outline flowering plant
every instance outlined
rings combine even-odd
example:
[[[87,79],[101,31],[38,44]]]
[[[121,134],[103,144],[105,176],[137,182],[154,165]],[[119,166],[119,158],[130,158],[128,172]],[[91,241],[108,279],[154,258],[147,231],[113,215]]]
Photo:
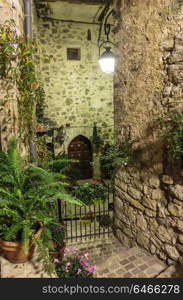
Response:
[[[89,253],[85,253],[84,255],[80,256],[77,248],[73,248],[71,249],[65,249],[64,253],[64,257],[62,261],[59,261],[59,259],[54,260],[56,272],[58,277],[61,278],[68,278],[81,277],[79,278],[93,277],[93,273],[96,269],[96,266],[94,266],[90,265],[87,261],[89,257]]]

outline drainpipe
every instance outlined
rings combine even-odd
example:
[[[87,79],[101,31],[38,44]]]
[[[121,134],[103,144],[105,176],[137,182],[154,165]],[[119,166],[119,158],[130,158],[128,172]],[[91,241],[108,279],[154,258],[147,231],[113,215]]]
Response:
[[[32,41],[33,36],[32,27],[32,0],[23,0],[24,2],[24,24],[25,36],[26,38],[30,38]],[[37,153],[35,143],[31,141],[29,145],[29,151],[31,159],[35,162],[37,161]]]
[[[33,36],[32,29],[32,0],[24,0],[24,20],[25,32],[25,36],[30,38],[31,40]]]

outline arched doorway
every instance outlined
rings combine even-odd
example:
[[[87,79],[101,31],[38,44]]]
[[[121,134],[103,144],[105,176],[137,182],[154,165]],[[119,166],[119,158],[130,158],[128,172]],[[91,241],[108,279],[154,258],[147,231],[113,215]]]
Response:
[[[91,164],[92,160],[92,147],[90,141],[85,137],[81,135],[79,135],[70,142],[68,149],[68,154],[69,158],[79,160],[79,163],[76,163],[72,164],[72,171],[75,171],[78,175],[78,179],[87,179],[92,178],[93,172]]]

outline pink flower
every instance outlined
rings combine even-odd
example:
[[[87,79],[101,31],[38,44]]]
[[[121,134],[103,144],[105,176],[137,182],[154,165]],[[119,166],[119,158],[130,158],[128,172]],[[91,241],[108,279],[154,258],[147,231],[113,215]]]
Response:
[[[78,248],[74,247],[73,249],[72,247],[72,251],[75,256],[79,255],[78,254]]]
[[[86,259],[88,259],[89,255],[88,251],[87,253],[86,253],[82,256]]]
[[[78,248],[74,247],[72,249],[73,252],[77,252],[78,250]]]
[[[54,264],[60,263],[59,259],[55,258],[53,262],[56,263]]]
[[[68,269],[71,264],[69,261],[67,264],[66,262],[65,268],[65,272],[69,272],[69,269]]]
[[[80,264],[84,266],[85,267],[89,267],[89,264],[84,261],[82,257],[80,260]]]
[[[69,252],[69,251],[70,250],[66,249],[65,248],[63,256],[65,257]]]
[[[92,273],[96,270],[96,266],[89,266],[88,269],[89,272]]]
[[[93,185],[97,184],[97,181],[93,181],[92,184],[95,184]]]
[[[79,268],[77,272],[77,276],[78,275],[83,271]]]

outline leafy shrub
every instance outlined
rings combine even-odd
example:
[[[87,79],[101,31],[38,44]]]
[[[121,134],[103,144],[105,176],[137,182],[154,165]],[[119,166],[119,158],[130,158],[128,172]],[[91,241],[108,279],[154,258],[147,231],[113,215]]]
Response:
[[[134,149],[134,145],[135,141],[129,141],[128,139],[124,139],[119,145],[109,145],[104,149],[104,153],[101,162],[103,169],[105,170],[112,176],[119,167],[122,167],[133,164],[137,161],[137,151],[138,150]]]
[[[51,233],[52,239],[59,248],[63,247],[64,245],[65,233],[65,229],[63,224],[53,223],[54,224],[49,224],[48,227]]]
[[[99,216],[99,220],[97,221],[99,221],[99,225],[102,227],[107,228],[111,226],[112,224],[112,220],[110,216],[108,215],[101,215],[103,216]]]
[[[157,121],[159,124],[161,128],[165,130],[162,135],[165,139],[167,145],[169,156],[172,159],[179,160],[183,153],[183,112],[173,112],[162,118],[158,118]]]
[[[107,199],[108,195],[108,191],[106,187],[100,183],[94,182],[92,183],[87,183],[75,186],[73,189],[72,193],[76,198],[80,200],[87,205],[91,205],[95,203],[97,200],[101,200],[103,202]]]

